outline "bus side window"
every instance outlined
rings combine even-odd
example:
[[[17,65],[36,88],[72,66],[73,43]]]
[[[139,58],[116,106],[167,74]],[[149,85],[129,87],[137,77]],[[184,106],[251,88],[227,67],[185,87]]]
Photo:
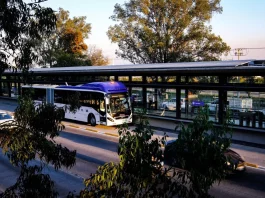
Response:
[[[43,103],[46,99],[46,89],[37,88],[35,89],[34,90],[34,91],[32,99],[35,100],[43,101]]]
[[[65,101],[64,97],[65,99],[65,91],[59,90],[55,90],[54,92],[55,96],[54,99],[55,103],[64,103]]]

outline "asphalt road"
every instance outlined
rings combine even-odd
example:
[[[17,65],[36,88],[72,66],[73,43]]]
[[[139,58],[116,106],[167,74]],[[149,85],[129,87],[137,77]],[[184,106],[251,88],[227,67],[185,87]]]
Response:
[[[59,142],[71,149],[77,150],[77,159],[76,164],[71,170],[64,170],[68,173],[83,178],[89,177],[91,173],[95,173],[98,166],[111,161],[118,162],[117,147],[118,141],[118,137],[110,136],[105,134],[92,132],[93,130],[104,131],[104,129],[98,126],[89,131],[80,129],[73,127],[67,127],[56,140],[59,144]],[[232,145],[232,148],[241,154],[248,162],[259,165],[259,168],[255,168],[247,167],[245,172],[238,174],[231,175],[219,184],[214,184],[210,191],[211,194],[218,198],[247,198],[258,197],[262,198],[265,197],[265,150],[238,145]],[[0,107],[5,107],[0,109],[4,109],[8,111],[14,111],[14,106],[7,107],[7,105],[2,103]],[[80,125],[86,127],[86,125]]]
[[[85,178],[87,178],[92,173],[96,171],[97,165],[101,165],[107,162],[113,161],[118,163],[118,156],[116,152],[118,143],[118,138],[86,131],[67,127],[66,131],[62,132],[61,136],[55,140],[72,149],[76,149],[78,154],[77,155],[78,159],[77,164],[70,172]],[[210,191],[212,195],[218,198],[252,198],[256,197],[265,198],[265,171],[261,168],[257,168],[247,167],[246,171],[233,174],[229,176],[223,181],[219,184],[214,184]],[[239,151],[243,148],[238,149]]]
[[[65,131],[61,132],[60,137],[56,138],[57,143],[61,143],[71,149],[77,150],[77,158],[76,165],[72,169],[64,171],[77,178],[88,178],[91,173],[95,173],[98,166],[111,161],[118,162],[117,148],[118,142],[118,138],[104,134],[86,131],[81,129],[66,127]],[[219,184],[214,184],[214,186],[210,189],[210,193],[214,196],[218,198],[256,198],[254,197],[261,198],[265,197],[265,170],[256,168],[247,167],[246,171],[244,172],[231,175]],[[10,165],[8,175],[13,175],[17,174],[17,170]],[[3,181],[1,178],[0,183],[0,188]],[[78,189],[82,188],[80,185],[75,188]],[[5,162],[5,166],[9,166],[7,162]],[[3,163],[2,158],[0,158],[1,163]],[[71,179],[67,182],[71,183]],[[73,189],[70,185],[69,189]],[[5,174],[8,172],[0,174],[0,175]],[[2,187],[6,186],[6,184]]]
[[[60,136],[55,139],[57,143],[60,143],[65,146],[72,150],[77,150],[77,156],[76,165],[70,170],[65,170],[72,172],[70,173],[83,178],[88,178],[91,174],[96,172],[98,166],[106,163],[107,162],[118,162],[117,148],[118,142],[118,138],[96,133],[86,131],[73,128],[73,129],[67,127],[67,131],[61,132]]]
[[[220,183],[219,185],[215,184],[211,189],[210,192],[214,197],[219,198],[264,198],[265,196],[265,171],[259,169],[247,167],[246,171],[242,173],[231,175],[225,180]]]

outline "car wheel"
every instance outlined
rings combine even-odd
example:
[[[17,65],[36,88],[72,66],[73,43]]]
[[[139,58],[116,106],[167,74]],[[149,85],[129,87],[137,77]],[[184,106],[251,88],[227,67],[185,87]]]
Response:
[[[96,126],[96,120],[94,115],[92,114],[90,114],[88,120],[88,121],[91,125],[92,126]]]

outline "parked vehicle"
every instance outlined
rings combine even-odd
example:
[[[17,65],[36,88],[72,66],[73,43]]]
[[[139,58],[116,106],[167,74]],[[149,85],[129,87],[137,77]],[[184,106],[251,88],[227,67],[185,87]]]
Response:
[[[174,110],[176,110],[176,98],[173,98],[169,100],[162,103],[162,105],[161,105],[163,109]],[[185,98],[181,98],[180,100],[181,104],[181,109],[185,109],[185,103],[186,105],[185,100]]]
[[[227,98],[229,108],[232,110],[236,110],[241,112],[245,112],[245,111],[253,109],[252,108],[252,98]],[[218,108],[219,103],[219,99],[217,99],[212,102],[206,104],[209,106],[209,110],[215,112]]]

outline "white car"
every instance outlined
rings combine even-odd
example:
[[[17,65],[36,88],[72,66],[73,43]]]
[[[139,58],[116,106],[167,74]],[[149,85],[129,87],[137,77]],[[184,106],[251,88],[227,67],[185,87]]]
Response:
[[[176,108],[176,98],[173,98],[167,101],[162,103],[162,105],[161,105],[163,109],[175,110]],[[181,101],[181,109],[185,109],[185,98],[181,98],[180,103]]]
[[[5,122],[8,121],[13,121],[14,120],[12,116],[8,113],[5,111],[0,110],[0,124]]]

